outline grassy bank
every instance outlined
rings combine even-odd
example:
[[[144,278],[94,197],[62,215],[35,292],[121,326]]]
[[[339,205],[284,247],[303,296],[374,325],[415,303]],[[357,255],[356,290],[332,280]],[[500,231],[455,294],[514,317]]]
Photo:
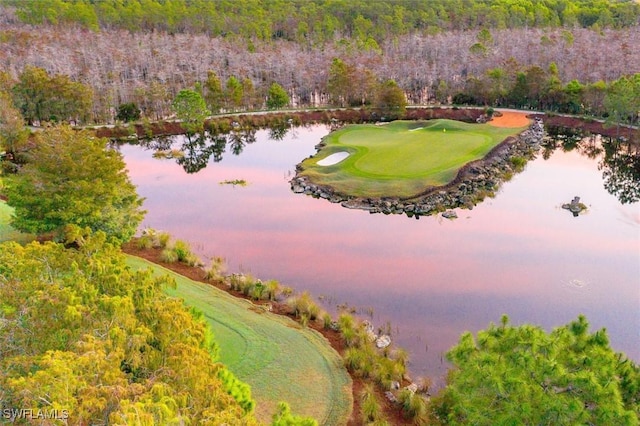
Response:
[[[303,161],[300,176],[308,176],[313,183],[332,187],[336,192],[359,197],[410,197],[429,187],[444,185],[453,179],[460,168],[469,162],[483,157],[494,147],[507,137],[521,132],[524,128],[501,128],[485,124],[472,124],[444,119],[426,121],[397,121],[381,126],[365,124],[348,126],[330,134],[324,139],[325,145],[316,156]],[[318,162],[337,152],[347,152],[351,155],[334,165],[322,166]]]
[[[170,274],[177,281],[177,288],[166,290],[172,296],[182,298],[186,304],[202,311],[213,331],[220,348],[220,360],[239,378],[251,386],[252,393],[257,402],[256,413],[259,419],[268,420],[275,409],[278,401],[287,401],[295,414],[315,417],[320,424],[333,425],[345,424],[350,414],[352,402],[351,391],[351,381],[339,356],[319,333],[301,326],[289,318],[267,312],[262,308],[244,300],[236,298],[209,285],[194,281],[140,258],[129,256],[128,263],[135,268],[150,268],[157,274]]]

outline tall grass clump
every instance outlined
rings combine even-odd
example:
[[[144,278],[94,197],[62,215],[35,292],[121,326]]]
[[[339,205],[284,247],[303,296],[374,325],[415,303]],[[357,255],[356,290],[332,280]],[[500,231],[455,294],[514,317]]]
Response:
[[[152,228],[147,228],[142,231],[141,235],[137,241],[137,247],[141,249],[158,248],[163,248],[161,249],[168,248],[171,237],[169,233],[165,232],[159,232]]]
[[[169,233],[165,232],[159,232],[156,237],[157,242],[157,246],[161,248],[167,248],[169,244],[171,239],[171,235]]]
[[[360,420],[362,424],[369,425],[374,425],[378,426],[387,425],[388,423],[387,419],[385,418],[382,406],[379,401],[371,384],[366,384],[361,392],[359,396],[361,400],[360,413]]]
[[[510,158],[510,162],[517,172],[518,171],[522,171],[527,162],[527,159],[519,156],[514,156]]]
[[[147,234],[143,234],[142,236],[137,239],[136,244],[137,248],[142,249],[149,249],[154,247],[154,240],[153,236]]]
[[[401,382],[404,374],[406,370],[402,365],[395,360],[378,355],[375,361],[375,365],[374,380],[384,389],[389,389],[393,381]]]
[[[275,301],[281,289],[278,281],[271,279],[273,280],[268,280],[265,284],[266,289],[265,290],[265,298],[271,301]]]
[[[215,257],[211,259],[211,263],[209,267],[204,270],[205,273],[204,278],[208,281],[221,281],[224,277],[224,272],[226,272],[226,263],[224,258],[220,257]]]
[[[175,251],[171,249],[167,248],[166,248],[161,252],[160,256],[160,260],[163,262],[169,263],[173,263],[178,261],[178,257]]]
[[[297,317],[301,317],[303,314],[308,316],[309,320],[316,320],[318,317],[321,311],[320,307],[313,301],[311,295],[305,291],[301,295],[292,297],[287,300],[287,304],[291,310],[292,314]]]
[[[262,283],[263,282],[259,280],[255,282],[250,290],[250,294],[252,299],[257,300],[261,300],[265,296],[263,296],[266,292],[266,286]]]
[[[177,256],[179,261],[183,262],[187,260],[188,257],[191,252],[190,245],[186,242],[182,240],[176,240],[173,245],[173,249],[175,252]]]
[[[324,330],[327,330],[331,328],[333,321],[332,316],[327,312],[323,312],[321,316],[322,321]]]
[[[231,289],[241,293],[246,296],[250,295],[254,285],[258,280],[249,274],[233,274],[229,280],[229,284]]]
[[[365,345],[358,347],[350,347],[345,352],[345,365],[349,371],[350,371],[355,375],[366,379],[373,377],[374,372],[376,369],[377,358],[372,346]]]
[[[182,240],[176,240],[173,245],[169,244],[162,250],[160,258],[163,262],[172,263],[178,261],[191,266],[203,266],[202,262],[196,254],[192,252],[188,243]]]
[[[407,389],[403,389],[398,396],[398,401],[402,407],[403,414],[405,418],[411,421],[415,424],[424,424],[428,422],[428,402],[421,396],[412,392]]]

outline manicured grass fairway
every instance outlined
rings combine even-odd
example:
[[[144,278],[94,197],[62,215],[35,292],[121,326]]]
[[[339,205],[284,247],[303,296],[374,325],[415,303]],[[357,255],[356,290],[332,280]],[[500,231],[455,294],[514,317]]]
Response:
[[[210,325],[220,349],[220,359],[237,377],[251,386],[253,396],[257,403],[256,414],[262,421],[269,422],[278,401],[287,401],[295,414],[312,416],[323,425],[345,425],[352,409],[351,380],[339,356],[319,333],[305,328],[288,318],[269,313],[247,301],[233,297],[214,287],[194,281],[140,258],[128,256],[127,263],[134,268],[151,268],[155,274],[168,274],[176,279],[177,289],[166,289],[169,295],[183,299],[186,305],[191,306],[202,312]]]
[[[509,136],[517,134],[526,128],[501,128],[485,124],[472,124],[443,119],[425,121],[397,121],[381,126],[367,124],[347,126],[326,136],[326,146],[315,156],[304,161],[302,175],[308,175],[314,183],[331,186],[337,191],[349,195],[365,197],[409,197],[417,194],[432,186],[441,186],[453,180],[460,168],[470,161],[481,159],[495,146]],[[321,167],[316,163],[332,154],[343,151],[350,152],[349,157],[334,165]]]

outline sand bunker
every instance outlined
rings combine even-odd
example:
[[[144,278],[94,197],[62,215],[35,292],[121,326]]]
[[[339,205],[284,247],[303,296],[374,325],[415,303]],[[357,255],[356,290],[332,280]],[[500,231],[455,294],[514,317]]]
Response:
[[[343,152],[338,152],[330,155],[323,159],[317,162],[317,165],[322,166],[327,166],[334,165],[345,159],[345,158],[349,156],[349,152],[341,151]]]
[[[500,111],[503,116],[495,117],[487,123],[496,127],[503,127],[507,128],[520,127],[526,126],[530,124],[530,120],[525,116],[529,113],[512,112]]]

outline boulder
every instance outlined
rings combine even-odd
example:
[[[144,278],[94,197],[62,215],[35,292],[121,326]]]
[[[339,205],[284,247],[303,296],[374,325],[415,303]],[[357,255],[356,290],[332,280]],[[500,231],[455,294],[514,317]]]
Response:
[[[448,210],[442,213],[442,217],[449,219],[454,219],[458,217],[456,212],[452,210]]]
[[[565,209],[569,210],[576,218],[582,211],[587,209],[586,205],[580,202],[580,197],[577,196],[576,195],[570,203],[566,203],[562,205],[562,208]]]
[[[376,339],[376,347],[380,349],[387,347],[391,344],[391,340],[390,336],[386,335],[382,335]]]

